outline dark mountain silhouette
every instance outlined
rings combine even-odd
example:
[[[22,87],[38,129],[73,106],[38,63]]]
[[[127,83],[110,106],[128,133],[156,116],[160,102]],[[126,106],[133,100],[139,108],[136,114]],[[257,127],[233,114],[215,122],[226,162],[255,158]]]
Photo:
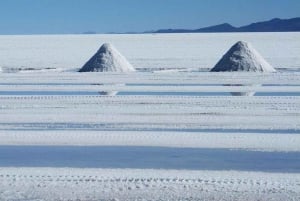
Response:
[[[239,27],[235,27],[227,23],[222,24],[213,26],[206,27],[198,29],[191,30],[189,29],[163,29],[155,31],[147,32],[144,33],[208,33],[229,32],[299,32],[300,30],[300,17],[296,18],[288,19],[283,19],[275,18],[269,21],[265,21],[261,22],[253,23],[249,25]]]
[[[233,32],[237,31],[237,28],[227,23],[222,24],[218,25],[202,28],[194,30],[178,29],[164,29],[152,32],[153,33],[198,33],[221,32]]]
[[[93,34],[97,34],[97,32],[93,31],[87,31],[82,33],[83,34],[88,34],[86,35]]]
[[[285,19],[283,19],[275,18],[269,21],[255,23],[245,26],[239,28],[239,31],[255,32],[295,32],[300,31],[300,16],[299,18]]]
[[[162,30],[152,31],[148,31],[143,33],[189,33],[194,32],[194,30],[178,29],[160,29]]]
[[[217,25],[208,27],[195,30],[195,32],[233,32],[237,31],[237,28],[227,23],[225,23],[223,24]]]

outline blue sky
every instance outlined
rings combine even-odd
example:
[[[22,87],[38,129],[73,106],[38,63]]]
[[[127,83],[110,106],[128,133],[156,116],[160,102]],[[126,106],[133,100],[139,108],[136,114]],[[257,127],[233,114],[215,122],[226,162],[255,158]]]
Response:
[[[228,22],[233,25],[238,26],[258,21],[268,20],[275,17],[284,18],[300,17],[300,0],[0,0],[0,34],[37,34],[46,33],[50,34],[61,33],[79,33],[87,31],[94,31],[102,33],[111,32],[143,31],[164,28],[198,28]]]

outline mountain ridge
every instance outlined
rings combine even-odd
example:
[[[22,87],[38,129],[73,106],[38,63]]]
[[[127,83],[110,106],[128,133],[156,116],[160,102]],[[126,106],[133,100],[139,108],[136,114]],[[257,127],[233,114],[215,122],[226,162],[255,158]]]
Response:
[[[298,18],[282,19],[278,18],[274,18],[268,21],[265,21],[257,22],[242,26],[238,27],[232,26],[232,25],[228,23],[224,23],[216,25],[201,28],[197,29],[161,29],[154,31],[148,31],[143,33],[209,33],[242,32],[299,32],[300,30],[300,17],[296,17]]]

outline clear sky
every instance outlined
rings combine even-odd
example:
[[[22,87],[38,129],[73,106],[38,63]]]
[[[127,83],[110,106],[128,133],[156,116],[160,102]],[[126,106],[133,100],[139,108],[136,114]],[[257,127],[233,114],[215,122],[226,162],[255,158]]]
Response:
[[[227,22],[237,26],[244,25],[252,22],[268,20],[275,17],[284,18],[300,17],[300,0],[0,0],[0,34],[40,34],[45,33],[49,34],[60,33],[81,33],[87,31],[95,31],[100,33],[115,32],[144,31],[165,28],[198,28]]]

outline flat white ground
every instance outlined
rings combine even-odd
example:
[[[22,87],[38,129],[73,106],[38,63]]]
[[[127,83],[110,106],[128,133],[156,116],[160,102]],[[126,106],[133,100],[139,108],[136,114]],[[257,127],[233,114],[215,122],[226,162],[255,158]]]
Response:
[[[217,134],[225,131],[232,132],[223,135],[211,138],[211,143],[222,148],[228,148],[236,146],[243,148],[263,149],[263,145],[267,149],[285,151],[298,150],[299,135],[290,135],[300,132],[300,122],[298,117],[300,113],[299,83],[300,73],[281,73],[263,74],[251,73],[247,75],[243,73],[186,73],[182,72],[165,74],[145,73],[118,74],[110,73],[83,74],[63,72],[65,73],[37,73],[25,74],[21,73],[0,75],[1,83],[0,89],[2,94],[0,97],[1,103],[0,129],[6,131],[0,135],[8,135],[2,143],[8,143],[13,144],[13,137],[17,135],[24,139],[24,130],[33,137],[46,130],[42,144],[56,143],[45,134],[60,129],[59,136],[69,138],[72,131],[86,134],[85,143],[90,139],[86,136],[93,136],[95,132],[90,134],[83,131],[101,131],[102,136],[88,144],[103,145],[107,143],[101,139],[108,133],[103,131],[114,131],[117,136],[122,135],[123,131],[151,131],[161,131],[166,140],[173,137],[167,131],[186,131],[201,132],[201,134],[192,133],[186,136],[185,144],[189,147],[201,146],[212,147],[202,140],[206,137],[204,132],[213,132]],[[155,145],[167,145],[174,146],[182,140],[178,132],[171,141],[161,141]],[[247,96],[229,96],[231,91],[238,92],[257,91],[258,96],[251,97]],[[115,91],[119,91],[120,95],[114,96],[97,96],[98,91]],[[228,145],[223,140],[227,138],[236,139],[233,134],[243,137],[237,139],[235,144]],[[58,144],[71,143],[79,144],[80,138],[64,141],[56,140]],[[126,132],[126,136],[138,139],[144,137],[136,132]],[[227,84],[232,81],[243,86],[223,86],[223,81]],[[32,140],[19,140],[24,145],[29,143],[36,144],[37,140]],[[126,141],[120,141],[116,136],[116,145],[128,145]],[[274,144],[269,143],[265,146],[268,135],[273,140]],[[201,93],[216,93],[211,96],[201,96]],[[254,137],[258,133],[269,133],[260,137]],[[151,145],[153,141],[143,142],[143,145]],[[244,135],[245,131],[255,135]],[[285,138],[289,143],[281,143]],[[150,93],[160,93],[163,95],[154,95]],[[155,135],[149,135],[152,139],[156,138]],[[110,144],[114,144],[113,135]],[[72,95],[61,95],[67,92]],[[108,82],[108,78],[110,83],[100,84],[104,82]],[[92,95],[84,95],[88,92]],[[171,92],[174,95],[166,95]],[[124,84],[120,85],[121,79]]]
[[[9,68],[37,69],[54,68],[62,70],[77,69],[81,68],[87,61],[100,47],[104,43],[111,43],[137,68],[151,68],[155,69],[164,68],[188,68],[192,69],[205,68],[212,68],[231,46],[238,41],[242,40],[250,42],[275,68],[299,68],[300,64],[299,54],[300,40],[300,33],[232,33],[206,34],[202,33],[200,34],[147,34],[125,35],[52,35],[28,36],[0,36],[0,67]]]
[[[269,74],[247,73],[219,73],[197,72],[198,68],[211,68],[228,48],[238,40],[250,41],[273,66],[283,68],[299,69],[299,33],[259,33],[254,34],[215,34],[151,35],[33,36],[0,36],[0,66],[3,70],[0,74],[0,200],[82,200],[86,201],[101,200],[283,200],[300,200],[300,74],[296,70]],[[72,71],[81,67],[103,42],[111,42],[139,69],[147,68],[147,72],[137,72],[125,74],[111,73],[77,73]],[[231,96],[230,92],[257,92],[255,96]],[[117,93],[117,96],[99,96],[106,93],[110,94]]]
[[[24,73],[0,74],[0,139],[0,167],[0,200],[7,200],[148,200],[298,200],[300,196],[299,156],[300,158],[300,113],[299,78],[300,74],[296,72],[264,74],[183,72],[147,73],[136,72],[124,75],[113,73],[80,74],[72,72],[34,73]],[[238,91],[259,91],[260,96],[229,96],[233,90]],[[120,95],[112,96],[97,96],[98,91],[113,91],[118,90]],[[223,84],[240,84],[246,86],[223,86]]]
[[[299,174],[280,174],[256,172],[216,171],[193,171],[134,169],[98,169],[42,168],[0,168],[0,199],[4,201],[9,200],[98,200],[250,200],[300,200],[300,178]]]

